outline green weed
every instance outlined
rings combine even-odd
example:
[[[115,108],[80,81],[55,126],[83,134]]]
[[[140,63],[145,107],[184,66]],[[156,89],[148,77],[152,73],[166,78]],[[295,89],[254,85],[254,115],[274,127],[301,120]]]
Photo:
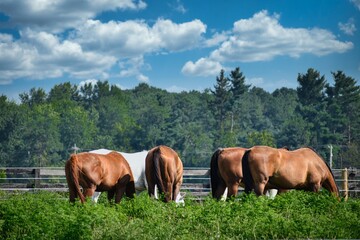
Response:
[[[325,192],[315,194],[299,191],[293,191],[278,196],[273,200],[263,197],[257,197],[253,194],[247,195],[243,194],[229,201],[221,202],[208,198],[201,203],[186,199],[186,206],[178,206],[173,203],[166,204],[148,197],[146,192],[132,199],[123,199],[120,204],[108,203],[106,198],[95,204],[89,201],[84,204],[77,203],[71,204],[63,195],[45,192],[10,195],[0,192],[0,239],[7,239],[256,239],[335,238],[360,238],[360,199],[350,199],[346,202],[337,200]]]

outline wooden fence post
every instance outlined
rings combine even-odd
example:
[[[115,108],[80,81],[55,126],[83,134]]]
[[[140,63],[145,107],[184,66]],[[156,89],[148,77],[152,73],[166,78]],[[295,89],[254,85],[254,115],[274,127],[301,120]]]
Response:
[[[34,184],[34,188],[40,188],[40,170],[41,169],[38,168],[34,169],[35,175],[34,173],[35,179]]]
[[[346,167],[344,170],[343,168],[342,174],[343,184],[343,188],[344,192],[343,196],[345,200],[345,202],[348,198],[348,171]]]

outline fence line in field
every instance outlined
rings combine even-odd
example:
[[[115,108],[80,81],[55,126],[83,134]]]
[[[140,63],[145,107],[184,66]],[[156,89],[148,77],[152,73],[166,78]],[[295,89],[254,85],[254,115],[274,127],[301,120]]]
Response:
[[[9,168],[0,167],[0,191],[17,191],[21,192],[46,190],[47,191],[64,192],[68,191],[65,175],[65,171],[63,167],[44,167],[40,168],[22,167],[7,167]],[[211,192],[210,183],[209,168],[190,168],[184,167],[184,179],[181,191],[190,192],[193,196],[202,198],[206,196]],[[360,196],[360,170],[352,168],[348,169],[332,169],[337,184],[341,195],[346,198],[349,196]],[[239,187],[240,192],[244,190]]]

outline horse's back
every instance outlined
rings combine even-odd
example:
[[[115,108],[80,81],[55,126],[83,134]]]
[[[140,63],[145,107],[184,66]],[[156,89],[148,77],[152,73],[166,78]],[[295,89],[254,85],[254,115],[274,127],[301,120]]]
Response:
[[[247,160],[250,168],[256,168],[258,172],[259,172],[266,175],[267,174],[271,174],[278,171],[279,168],[281,167],[282,161],[281,153],[278,150],[278,149],[266,146],[255,146],[251,148],[250,148],[249,152],[247,156]]]
[[[322,177],[325,177],[325,175],[332,175],[331,171],[329,167],[326,163],[316,151],[310,148],[302,148],[295,151],[301,153],[302,158],[299,158],[299,162],[300,161],[302,161],[300,159],[306,159],[305,161],[307,162],[309,171],[318,173],[322,175]]]

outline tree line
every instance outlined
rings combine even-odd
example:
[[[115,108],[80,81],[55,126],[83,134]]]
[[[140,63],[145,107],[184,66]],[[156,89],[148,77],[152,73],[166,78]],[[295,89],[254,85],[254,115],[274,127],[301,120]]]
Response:
[[[298,86],[296,89],[280,88],[271,93],[246,83],[245,75],[239,67],[227,74],[222,69],[216,79],[213,89],[177,93],[173,93],[141,83],[133,89],[123,90],[115,85],[110,85],[108,81],[99,81],[95,84],[75,85],[67,82],[56,85],[47,93],[41,88],[34,88],[19,95],[20,103],[10,101],[4,94],[0,98],[0,166],[62,166],[74,149],[75,144],[82,151],[104,148],[127,152],[141,151],[162,144],[172,147],[180,154],[185,166],[209,166],[211,154],[220,147],[265,145],[293,149],[308,145],[316,150],[328,161],[331,147],[333,156],[333,167],[360,167],[359,153],[360,145],[360,89],[355,79],[340,71],[332,72],[333,84],[329,84],[324,76],[314,69],[309,68],[306,73],[299,73],[297,77]]]

